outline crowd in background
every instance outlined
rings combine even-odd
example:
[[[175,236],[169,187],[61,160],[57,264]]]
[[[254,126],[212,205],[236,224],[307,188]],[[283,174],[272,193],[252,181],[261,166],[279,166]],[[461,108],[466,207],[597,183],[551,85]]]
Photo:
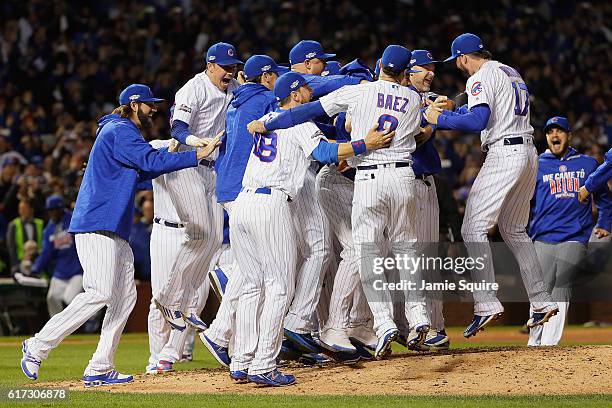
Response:
[[[605,25],[612,20],[612,3],[602,2],[543,1],[521,7],[508,0],[483,3],[478,1],[410,0],[363,3],[346,0],[258,1],[153,0],[117,1],[59,1],[31,0],[27,2],[4,0],[0,5],[0,275],[12,270],[4,241],[8,223],[19,215],[19,202],[29,201],[34,217],[46,219],[45,199],[53,194],[61,195],[69,205],[75,201],[83,173],[83,168],[95,138],[96,120],[117,106],[117,93],[131,82],[150,84],[155,95],[165,98],[149,138],[168,138],[168,109],[178,88],[204,67],[204,55],[208,46],[220,40],[233,43],[244,61],[252,54],[265,53],[286,64],[290,48],[301,39],[318,39],[327,51],[337,53],[341,64],[358,57],[372,67],[386,45],[393,43],[430,50],[438,60],[449,55],[450,42],[457,34],[468,31],[480,35],[495,58],[516,67],[530,89],[531,120],[536,130],[536,144],[541,152],[545,147],[541,129],[548,116],[567,115],[573,128],[572,146],[600,160],[612,141],[612,121],[604,94],[612,88],[610,73],[612,30]],[[459,205],[459,215],[484,158],[477,135],[462,135],[451,132],[438,132],[436,143],[443,161],[443,175]],[[147,249],[152,220],[152,193],[148,190],[138,194],[132,246]],[[438,66],[432,90],[452,97],[465,89],[465,79],[452,64]],[[137,260],[137,276],[147,279],[147,259]],[[146,254],[145,249],[133,253]]]

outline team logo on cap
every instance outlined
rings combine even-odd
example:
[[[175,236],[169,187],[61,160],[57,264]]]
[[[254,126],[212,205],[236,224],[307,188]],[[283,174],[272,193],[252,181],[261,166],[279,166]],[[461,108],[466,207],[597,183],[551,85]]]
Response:
[[[214,61],[216,58],[216,56],[212,55],[209,57],[209,61]]]
[[[308,59],[311,59],[315,57],[316,56],[316,52],[311,52],[307,54],[304,56]]]
[[[553,117],[551,120],[552,123],[556,123],[558,122],[558,118],[557,117]]]
[[[416,63],[416,59],[411,59],[410,62],[410,64],[412,64]]]
[[[267,66],[263,66],[261,69],[262,72],[265,72],[271,69],[271,65],[265,65]]]
[[[483,88],[481,82],[475,82],[472,87],[471,90],[471,94],[474,96],[476,96],[481,93]]]
[[[433,60],[432,54],[429,52],[427,52],[427,57],[431,60]]]
[[[481,48],[482,50],[483,46],[482,44],[481,44],[479,44],[479,48]]]
[[[562,172],[562,173],[567,171],[567,166],[565,165],[560,165],[559,167],[559,171]]]
[[[136,100],[140,98],[140,95],[138,94],[134,94],[136,95],[132,95],[128,98],[132,101]]]
[[[290,86],[291,89],[295,89],[299,84],[299,80],[295,80]]]
[[[229,48],[227,52],[228,55],[230,56],[234,56],[234,50],[231,48]]]

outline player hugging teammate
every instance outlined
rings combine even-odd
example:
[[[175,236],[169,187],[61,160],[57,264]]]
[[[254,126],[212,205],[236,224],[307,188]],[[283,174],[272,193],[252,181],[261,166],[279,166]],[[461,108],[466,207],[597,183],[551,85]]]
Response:
[[[468,197],[462,232],[470,257],[486,259],[483,269],[472,271],[472,281],[496,282],[487,232],[495,224],[516,258],[532,308],[529,318],[530,345],[556,344],[560,338],[570,293],[558,294],[557,285],[568,276],[558,265],[567,245],[576,250],[570,264],[579,263],[591,228],[590,206],[578,203],[592,193],[600,211],[598,235],[609,234],[611,211],[605,183],[610,174],[609,160],[596,170],[594,161],[569,148],[569,125],[563,117],[551,118],[545,129],[550,150],[540,156],[540,174],[530,121],[529,90],[518,71],[495,60],[475,34],[462,34],[452,41],[450,58],[467,77],[467,104],[457,107],[445,97],[430,94],[437,62],[428,50],[411,51],[400,45],[387,46],[374,72],[357,59],[344,66],[325,63],[336,55],[327,53],[317,41],[299,41],[289,53],[290,72],[266,55],[254,55],[245,63],[240,84],[234,78],[241,62],[233,45],[222,42],[209,47],[204,69],[177,91],[171,123],[172,137],[181,144],[153,142],[158,151],[147,144],[139,133],[155,110],[156,100],[142,84],[124,91],[120,99],[124,116],[113,115],[102,120],[71,224],[83,268],[85,292],[23,345],[22,371],[36,380],[41,362],[62,339],[103,306],[108,305],[99,346],[83,378],[86,387],[132,381],[132,377],[114,372],[113,357],[121,331],[134,303],[132,257],[124,242],[126,231],[98,216],[91,199],[113,193],[106,166],[126,177],[120,196],[130,198],[136,179],[155,179],[155,236],[151,243],[154,284],[149,325],[151,356],[146,371],[152,374],[167,372],[182,355],[188,328],[197,331],[204,345],[235,381],[275,386],[294,385],[296,377],[279,372],[278,363],[291,358],[314,363],[349,362],[389,356],[393,340],[415,351],[448,348],[440,295],[410,289],[401,294],[401,303],[388,290],[374,291],[372,281],[386,278],[373,273],[375,260],[389,255],[413,257],[423,244],[435,255],[439,238],[439,210],[435,176],[442,168],[433,142],[437,128],[479,133],[486,158]],[[494,290],[474,291],[474,316],[463,335],[470,338],[505,311]],[[578,229],[557,235],[546,218],[570,210],[584,220]],[[210,284],[221,299],[220,309],[210,328],[199,318]],[[417,270],[409,274],[397,271],[405,281],[436,280],[436,271]],[[120,209],[110,206],[105,214],[122,214],[129,220],[128,202]],[[229,235],[223,233],[223,209],[229,216]],[[570,222],[561,217],[553,217],[561,229]],[[116,139],[114,151],[107,146],[118,134],[130,136]],[[530,236],[525,232],[531,212]],[[536,188],[535,206],[529,205]]]

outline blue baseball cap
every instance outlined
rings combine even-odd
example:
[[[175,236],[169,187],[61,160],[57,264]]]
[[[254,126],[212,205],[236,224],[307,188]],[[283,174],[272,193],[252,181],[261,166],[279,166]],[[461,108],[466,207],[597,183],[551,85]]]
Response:
[[[545,134],[546,133],[547,133],[549,129],[555,126],[560,128],[566,131],[566,132],[570,132],[571,130],[568,119],[564,117],[558,116],[556,116],[549,119],[548,120],[543,130]]]
[[[165,99],[155,98],[153,95],[151,90],[148,85],[138,84],[130,85],[122,91],[119,97],[119,105],[125,105],[131,102],[161,102]]]
[[[406,48],[402,46],[398,45],[388,45],[383,54],[381,60],[381,67],[393,68],[394,70],[401,71],[407,69],[410,62],[411,56],[411,52]]]
[[[326,60],[332,58],[336,56],[336,54],[330,54],[324,52],[323,48],[319,42],[311,40],[302,40],[295,45],[291,50],[289,54],[289,60],[291,65],[302,63],[306,60],[317,58],[319,59]]]
[[[430,51],[426,50],[414,50],[412,52],[409,67],[417,66],[421,66],[429,64],[434,64],[440,62],[435,60],[434,60],[432,55]]]
[[[65,207],[65,205],[62,197],[58,195],[50,195],[46,200],[45,205],[45,209],[48,210],[56,209]]]
[[[239,64],[243,64],[243,62],[235,57],[237,53],[235,47],[228,43],[220,42],[211,46],[208,50],[206,56],[206,61],[209,62],[224,66],[229,65]]]
[[[282,75],[276,80],[274,88],[274,93],[279,101],[285,98],[291,94],[291,92],[296,91],[302,86],[307,84],[306,78],[302,75],[296,72],[291,71],[286,73]]]
[[[323,72],[322,70],[321,76],[337,75],[340,74],[341,64],[337,61],[326,61],[326,67]]]
[[[270,57],[266,55],[252,55],[246,62],[244,66],[244,72],[247,79],[251,79],[256,77],[266,72],[273,72],[279,75],[289,71],[289,68],[280,66]]]
[[[478,51],[484,50],[484,46],[481,39],[477,36],[473,34],[469,33],[465,33],[460,35],[454,39],[451,45],[451,56],[443,61],[446,62],[451,61],[455,59],[459,56],[469,54]]]

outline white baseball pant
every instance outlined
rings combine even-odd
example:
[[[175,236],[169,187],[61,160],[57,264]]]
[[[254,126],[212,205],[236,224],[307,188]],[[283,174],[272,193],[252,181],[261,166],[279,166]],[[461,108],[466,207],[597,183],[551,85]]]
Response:
[[[104,231],[91,232],[75,234],[76,249],[84,272],[83,277],[84,292],[78,294],[64,310],[52,317],[36,335],[28,340],[29,351],[37,358],[43,360],[47,358],[50,351],[59,345],[62,340],[73,332],[105,306],[107,307],[97,348],[83,375],[98,375],[114,370],[114,356],[123,330],[136,301],[136,290],[134,280],[133,254],[128,242],[112,232]]]
[[[323,279],[330,261],[331,241],[329,222],[317,198],[316,191],[316,174],[311,166],[306,173],[304,183],[290,206],[292,212],[293,222],[296,233],[297,246],[302,256],[303,261],[297,273],[295,287],[295,293],[285,320],[285,328],[291,331],[299,333],[310,333],[318,329],[316,310],[319,300]]]
[[[386,256],[388,247],[394,256],[413,257],[415,253],[416,232],[415,227],[416,208],[414,172],[410,166],[397,168],[392,164],[372,170],[357,170],[352,211],[353,238],[359,261],[360,276],[364,286],[364,291],[374,318],[374,329],[380,338],[387,330],[395,328],[391,294],[386,290],[375,290],[374,280],[385,280],[383,275],[374,275],[373,270],[374,260]],[[424,324],[429,324],[425,308],[425,301],[422,292],[418,290],[410,290],[405,295],[408,303],[406,316],[411,328]],[[420,282],[418,271],[401,270],[400,277],[408,282]]]
[[[83,274],[77,274],[68,279],[61,279],[53,277],[51,278],[46,300],[49,314],[51,318],[56,314],[61,312],[64,308],[64,305],[68,305],[79,293],[83,292]]]
[[[528,346],[550,346],[557,345],[561,339],[566,321],[571,297],[571,286],[576,274],[577,270],[586,257],[587,250],[586,245],[579,242],[548,243],[536,241],[534,243],[537,256],[548,288],[559,307],[559,311],[557,315],[551,317],[546,325],[530,328]],[[534,309],[530,308],[530,317]]]
[[[241,192],[234,204],[230,219],[231,242],[243,277],[243,284],[236,312],[236,328],[234,336],[234,352],[230,370],[241,370],[248,369],[249,375],[264,374],[276,368],[276,358],[279,354],[283,335],[283,322],[293,293],[297,255],[295,236],[292,226],[292,219],[286,193],[273,189],[270,194],[262,194],[249,190]]]
[[[167,186],[174,206],[181,220],[185,223],[187,239],[183,241],[169,277],[160,290],[157,300],[164,306],[174,310],[185,312],[196,291],[203,283],[211,266],[211,261],[221,246],[223,237],[223,213],[222,208],[216,201],[214,190],[216,176],[211,168],[200,165],[195,168],[189,168],[170,173],[166,175]]]
[[[439,207],[436,190],[435,182],[433,176],[427,176],[424,180],[418,179],[415,183],[416,206],[417,212],[415,227],[417,235],[417,248],[423,252],[425,256],[432,257],[438,257],[439,227]],[[443,314],[443,295],[441,291],[426,291],[425,295],[427,311],[431,324],[431,328],[437,331],[443,330],[445,326]],[[431,282],[441,282],[440,270],[436,269],[426,271],[422,274],[423,278]]]
[[[485,267],[481,269],[476,268],[472,270],[472,279],[476,282],[484,280],[488,283],[495,282],[491,251],[488,241],[487,232],[497,223],[500,233],[516,258],[529,299],[535,311],[548,311],[557,307],[546,288],[533,244],[526,232],[526,227],[529,217],[531,200],[535,187],[538,162],[537,153],[530,136],[526,136],[522,145],[504,145],[504,139],[489,146],[487,157],[474,182],[467,201],[464,219],[462,226],[462,235],[467,247],[469,256],[473,258],[483,257]],[[474,314],[484,316],[502,312],[504,310],[494,290],[474,291]]]
[[[154,223],[150,241],[151,263],[151,282],[153,299],[157,297],[161,287],[168,279],[173,266],[183,244],[187,240],[184,228],[176,228]],[[148,317],[148,328],[150,353],[149,364],[156,364],[161,360],[175,362],[181,358],[182,352],[186,339],[190,334],[190,327],[182,332],[171,329],[152,300]],[[195,295],[187,309],[187,313],[200,314],[206,302],[210,284],[206,278]]]
[[[333,282],[333,288],[329,302],[329,316],[324,328],[346,329],[350,325],[357,325],[368,321],[370,312],[367,303],[362,295],[363,291],[359,277],[359,267],[353,242],[351,218],[354,184],[351,180],[341,175],[335,166],[324,166],[317,176],[317,189],[318,198],[330,224],[331,230],[336,237],[341,248],[339,256],[340,261]],[[351,311],[354,315],[351,323],[350,321]],[[355,302],[356,296],[358,301],[362,302]]]

